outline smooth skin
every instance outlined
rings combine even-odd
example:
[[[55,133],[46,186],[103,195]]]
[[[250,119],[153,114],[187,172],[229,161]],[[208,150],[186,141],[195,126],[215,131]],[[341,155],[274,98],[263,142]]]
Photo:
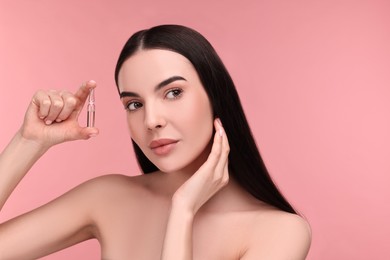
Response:
[[[0,224],[0,259],[35,259],[88,239],[97,238],[101,245],[102,259],[187,259],[292,259],[304,259],[310,247],[311,235],[307,222],[297,215],[282,212],[257,200],[240,187],[233,179],[229,179],[228,166],[229,143],[223,127],[218,119],[212,119],[210,106],[195,107],[188,105],[194,100],[207,103],[204,92],[195,71],[187,60],[179,54],[161,50],[141,51],[125,62],[120,74],[120,91],[137,93],[138,97],[128,97],[121,99],[127,110],[127,118],[132,138],[145,152],[151,140],[168,137],[180,140],[168,155],[160,156],[150,153],[154,163],[165,171],[131,177],[122,175],[110,175],[99,177],[82,184],[60,197],[37,209]],[[98,135],[98,129],[81,127],[77,121],[91,88],[95,88],[97,83],[90,81],[81,86],[76,93],[53,91],[37,91],[27,111],[23,125],[0,156],[0,209],[13,190],[35,162],[51,147],[64,142],[89,138]],[[205,125],[203,130],[196,137],[201,145],[191,148],[193,136],[192,127],[182,120],[191,120]],[[199,117],[195,114],[186,114],[189,118],[181,117],[179,107],[188,112],[192,109],[206,109],[207,116]],[[155,85],[172,76],[179,76],[186,79],[175,81],[156,91]],[[130,76],[137,69],[139,78]],[[172,105],[178,115],[171,113]],[[127,108],[138,108],[131,111]]]

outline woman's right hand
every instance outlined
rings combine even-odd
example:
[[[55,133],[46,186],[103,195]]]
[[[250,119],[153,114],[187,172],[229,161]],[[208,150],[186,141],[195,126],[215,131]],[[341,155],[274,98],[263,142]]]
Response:
[[[79,125],[78,118],[87,99],[91,89],[96,88],[96,82],[91,80],[83,84],[75,94],[67,91],[58,91],[54,90],[44,91],[40,90],[35,93],[25,115],[24,121],[20,131],[21,134],[24,139],[36,142],[46,148],[63,142],[82,139],[87,139],[98,134],[98,129],[93,127],[84,127]]]

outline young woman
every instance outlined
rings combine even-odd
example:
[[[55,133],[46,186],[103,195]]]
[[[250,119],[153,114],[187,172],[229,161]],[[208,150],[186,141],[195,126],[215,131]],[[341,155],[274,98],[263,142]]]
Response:
[[[121,101],[127,112],[128,125],[139,164],[144,174],[133,177],[118,175],[103,176],[84,183],[48,204],[0,225],[0,259],[28,259],[40,257],[88,239],[95,238],[100,240],[102,259],[254,259],[304,259],[309,249],[311,236],[308,224],[299,216],[276,188],[266,170],[252,136],[233,83],[223,64],[207,40],[192,29],[175,25],[163,25],[136,33],[128,41],[121,52],[116,69],[115,76]],[[52,146],[66,141],[89,138],[98,134],[98,129],[91,127],[81,127],[77,120],[89,93],[97,85],[93,80],[81,86],[76,93],[53,91],[40,91],[35,94],[28,109],[22,127],[0,156],[0,205],[2,206],[14,188],[37,160]]]

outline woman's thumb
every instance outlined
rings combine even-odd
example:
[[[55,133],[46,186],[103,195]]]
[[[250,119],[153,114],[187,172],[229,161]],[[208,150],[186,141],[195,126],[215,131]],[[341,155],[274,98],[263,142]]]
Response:
[[[80,129],[78,139],[82,139],[86,140],[92,137],[98,136],[99,132],[98,128],[92,127],[84,127]]]

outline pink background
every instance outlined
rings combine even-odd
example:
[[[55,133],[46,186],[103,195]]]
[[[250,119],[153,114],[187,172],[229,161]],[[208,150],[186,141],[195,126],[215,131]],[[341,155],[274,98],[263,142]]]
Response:
[[[284,193],[311,224],[313,232],[313,243],[308,259],[390,259],[389,239],[390,235],[390,112],[390,5],[388,1],[264,1],[252,0],[230,1],[102,1],[0,0],[0,148],[4,147],[20,125],[27,105],[34,91],[40,88],[64,88],[74,90],[84,81],[91,79],[98,81],[97,100],[97,124],[101,132],[100,136],[88,142],[80,141],[55,147],[38,162],[14,193],[1,214],[2,221],[38,206],[63,193],[83,181],[107,173],[137,174],[138,170],[134,160],[125,120],[125,113],[119,102],[113,79],[114,66],[121,47],[130,35],[137,30],[164,23],[179,23],[195,28],[204,34],[217,49],[236,82],[249,122],[270,172]],[[89,241],[43,259],[99,259],[99,249],[97,241]]]

